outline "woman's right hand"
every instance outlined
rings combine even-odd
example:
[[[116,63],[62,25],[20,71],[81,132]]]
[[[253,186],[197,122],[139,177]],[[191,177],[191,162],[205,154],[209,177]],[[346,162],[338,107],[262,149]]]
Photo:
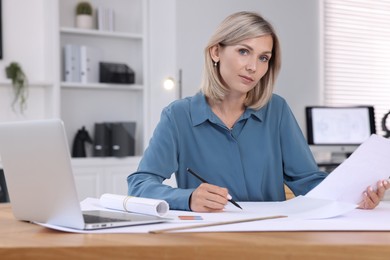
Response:
[[[228,202],[228,189],[206,183],[202,183],[192,194],[190,200],[190,207],[192,211],[199,212],[215,212],[222,211]]]

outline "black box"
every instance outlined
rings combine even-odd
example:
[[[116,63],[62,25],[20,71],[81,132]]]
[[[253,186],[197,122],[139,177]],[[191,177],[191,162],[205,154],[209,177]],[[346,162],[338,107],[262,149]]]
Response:
[[[100,65],[100,77],[99,81],[102,83],[106,83],[127,84],[134,84],[135,82],[135,75],[134,71],[125,64],[114,63],[100,62],[99,67]]]

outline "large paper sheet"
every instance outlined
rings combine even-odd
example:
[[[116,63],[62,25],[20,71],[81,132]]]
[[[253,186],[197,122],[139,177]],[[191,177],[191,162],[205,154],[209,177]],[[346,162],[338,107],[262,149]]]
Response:
[[[283,219],[293,222],[299,220],[321,220],[345,214],[352,211],[356,206],[355,204],[319,199],[309,198],[300,196],[290,200],[281,202],[239,202],[243,210],[238,209],[229,203],[223,212],[217,213],[205,213],[191,212],[171,210],[166,217],[174,219],[166,223],[119,228],[93,231],[84,231],[44,224],[42,225],[50,228],[69,232],[84,233],[147,233],[154,230],[177,227],[181,227],[194,224],[215,223],[223,221],[233,221],[246,219],[279,215],[289,216]],[[101,210],[103,209],[98,199],[88,198],[81,203],[82,210]],[[250,230],[248,228],[257,226],[258,221],[245,223],[239,226],[245,228],[241,231],[262,231],[257,228]],[[225,225],[223,231],[230,231],[229,227],[238,225]],[[279,223],[277,219],[273,220],[266,220],[263,222]],[[202,228],[204,232],[215,230],[212,228],[207,229]],[[304,226],[299,227],[304,229]]]
[[[315,218],[309,219],[293,214],[299,210],[293,207],[294,204],[302,205],[297,200],[291,203],[279,202],[239,202],[244,209],[243,211],[236,209],[233,205],[228,205],[225,211],[220,213],[202,213],[179,211],[170,211],[167,217],[173,218],[173,221],[166,223],[128,227],[90,231],[77,230],[45,224],[40,225],[54,229],[68,232],[81,233],[147,233],[151,231],[197,224],[210,223],[218,221],[241,219],[247,219],[252,217],[267,216],[280,213],[282,208],[287,207],[291,207],[284,212],[294,213],[285,218],[267,220],[219,226],[191,229],[178,232],[240,232],[263,231],[390,231],[390,223],[388,219],[390,215],[390,201],[381,202],[375,210],[365,210],[355,209],[340,216],[329,218]],[[94,209],[102,209],[98,199],[88,198],[81,203],[83,210]],[[191,217],[195,217],[200,220],[179,220],[181,216]]]
[[[356,149],[354,153],[340,165],[321,183],[306,195],[307,197],[327,199],[358,204],[362,199],[363,193],[369,186],[376,187],[376,184],[379,180],[388,179],[390,175],[390,140],[377,135],[373,135]]]

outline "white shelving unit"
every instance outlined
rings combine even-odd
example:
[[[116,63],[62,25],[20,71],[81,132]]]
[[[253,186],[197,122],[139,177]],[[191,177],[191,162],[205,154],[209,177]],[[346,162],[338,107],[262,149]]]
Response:
[[[137,39],[142,40],[143,38],[143,34],[131,33],[114,32],[106,31],[93,30],[85,29],[81,29],[69,27],[63,27],[59,29],[62,34],[64,34],[87,35],[101,37],[114,38],[133,39]]]
[[[53,4],[58,10],[58,24],[57,28],[58,42],[56,69],[59,73],[57,85],[58,91],[58,116],[64,121],[70,149],[78,129],[85,126],[92,138],[94,134],[94,123],[136,121],[136,145],[135,150],[136,156],[123,158],[105,157],[92,157],[92,146],[87,152],[89,157],[72,159],[74,173],[80,200],[89,197],[97,197],[106,192],[122,194],[127,193],[126,177],[137,168],[139,161],[144,149],[146,140],[144,133],[147,129],[148,102],[147,51],[147,18],[148,0],[88,0],[94,8],[94,17],[96,21],[96,10],[97,6],[108,7],[114,9],[114,31],[103,31],[96,29],[81,29],[75,27],[75,8],[79,0],[57,0],[57,4]],[[128,65],[135,73],[135,84],[111,84],[95,82],[81,83],[64,81],[64,56],[63,49],[66,44],[85,45],[99,50],[102,62],[122,63]]]
[[[75,27],[75,10],[78,0],[59,0],[59,49],[60,63],[58,68],[61,72],[59,116],[64,120],[70,147],[75,134],[84,125],[92,136],[95,123],[125,121],[133,121],[137,122],[136,137],[136,155],[142,155],[145,143],[143,133],[145,129],[145,116],[148,108],[146,99],[148,88],[146,72],[147,65],[146,50],[147,35],[146,30],[147,1],[139,0],[112,0],[108,1],[98,0],[89,0],[94,9],[94,17],[96,21],[96,10],[98,6],[109,7],[114,10],[114,31],[104,31],[96,29],[80,29]],[[82,83],[64,82],[63,55],[63,48],[65,44],[85,45],[99,50],[102,62],[126,63],[135,73],[135,84],[110,84],[95,82]]]
[[[122,84],[116,84],[96,83],[88,83],[82,84],[82,87],[79,83],[67,82],[62,82],[61,85],[62,88],[74,88],[78,89],[82,88],[87,89],[92,89],[104,90],[113,91],[117,90],[130,91],[143,91],[143,85],[131,84],[132,85]]]
[[[127,195],[127,184],[126,180],[127,176],[137,168],[140,158],[141,157],[112,158],[106,157],[108,158],[91,158],[87,160],[83,159],[73,159],[72,164],[78,195],[80,201],[88,197],[92,197],[99,198],[103,193],[109,193]]]

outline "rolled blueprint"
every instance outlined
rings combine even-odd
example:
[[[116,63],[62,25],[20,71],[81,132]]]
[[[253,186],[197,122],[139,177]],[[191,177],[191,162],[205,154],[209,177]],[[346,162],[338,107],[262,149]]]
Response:
[[[156,216],[163,217],[168,213],[169,209],[169,205],[166,201],[154,199],[137,197],[128,196],[112,194],[106,194],[101,195],[100,199],[100,203],[103,207],[111,209],[119,210],[128,212],[152,215]]]

